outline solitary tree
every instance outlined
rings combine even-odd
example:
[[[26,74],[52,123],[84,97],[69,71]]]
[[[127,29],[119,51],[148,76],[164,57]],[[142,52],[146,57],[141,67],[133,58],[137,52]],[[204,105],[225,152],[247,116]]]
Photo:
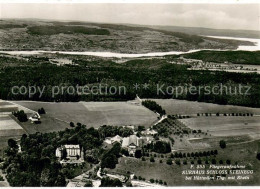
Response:
[[[70,127],[75,127],[74,123],[72,122],[70,122]]]
[[[226,148],[226,142],[223,140],[222,139],[219,143],[219,144],[222,149]]]

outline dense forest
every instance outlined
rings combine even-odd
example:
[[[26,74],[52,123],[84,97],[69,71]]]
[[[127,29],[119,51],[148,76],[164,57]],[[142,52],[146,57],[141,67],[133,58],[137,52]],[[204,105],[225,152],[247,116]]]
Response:
[[[0,99],[23,100],[58,101],[118,101],[131,100],[135,98],[137,93],[142,98],[173,98],[222,104],[229,104],[256,107],[260,107],[260,75],[256,74],[243,74],[223,72],[218,72],[202,70],[187,70],[187,66],[167,63],[165,59],[140,59],[132,60],[119,64],[107,59],[89,60],[85,57],[77,56],[73,61],[74,65],[69,65],[59,66],[49,63],[48,58],[34,58],[28,61],[1,56],[0,59]],[[188,87],[193,86],[197,87],[202,86],[216,87],[220,89],[222,84],[228,87],[237,88],[241,85],[248,85],[251,87],[248,94],[229,94],[225,92],[217,94],[207,94],[203,87],[200,91],[186,92],[179,94],[166,92],[169,86],[177,86]],[[82,86],[86,85],[90,87],[100,85],[109,87],[113,86],[117,88],[124,86],[127,93],[122,93],[118,90],[113,93],[90,93],[86,95],[75,93],[69,94],[65,91],[61,94],[53,95],[52,90],[53,86],[65,87],[78,85]],[[39,92],[30,96],[27,93],[23,94],[13,94],[11,90],[13,86],[29,86],[46,87],[41,97]],[[139,84],[139,87],[134,88],[134,84]],[[158,93],[158,86],[162,89]],[[147,88],[142,87],[147,84]]]
[[[237,64],[245,64],[256,65],[260,65],[260,51],[253,52],[249,51],[210,51],[204,50],[206,51],[198,51],[200,52],[191,53],[183,55],[183,57],[188,58],[201,60],[209,62],[213,62],[222,63],[227,62]]]
[[[90,35],[109,35],[110,33],[109,31],[105,29],[101,29],[91,28],[80,26],[31,26],[33,27],[28,27],[28,33],[34,35],[53,35],[62,33],[67,34],[73,34],[78,33]]]
[[[11,186],[66,186],[66,180],[64,179],[71,177],[72,167],[68,172],[66,167],[62,167],[55,155],[55,150],[59,147],[66,144],[79,144],[83,152],[86,162],[97,164],[101,158],[101,167],[113,167],[117,164],[117,160],[121,151],[121,145],[117,142],[108,152],[100,148],[106,136],[114,136],[118,134],[124,137],[131,135],[133,131],[127,128],[107,126],[102,126],[97,130],[92,127],[88,128],[84,125],[77,123],[75,128],[57,132],[49,133],[37,133],[29,135],[24,134],[21,138],[21,152],[19,152],[19,148],[17,142],[12,139],[9,139],[7,148],[5,152],[6,157],[2,168],[7,172],[7,179]],[[98,152],[92,155],[86,152],[94,151]],[[96,157],[100,154],[101,157]]]

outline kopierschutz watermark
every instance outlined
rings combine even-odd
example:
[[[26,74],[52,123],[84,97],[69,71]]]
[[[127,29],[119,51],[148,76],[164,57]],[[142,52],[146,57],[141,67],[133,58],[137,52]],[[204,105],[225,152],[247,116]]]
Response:
[[[223,85],[222,83],[215,85],[192,86],[194,85],[178,86],[174,86],[162,84],[157,84],[157,88],[156,86],[157,91],[157,95],[171,95],[177,97],[187,94],[194,95],[201,95],[199,94],[208,95],[232,95],[250,95],[251,86],[239,84],[240,85],[231,86]]]

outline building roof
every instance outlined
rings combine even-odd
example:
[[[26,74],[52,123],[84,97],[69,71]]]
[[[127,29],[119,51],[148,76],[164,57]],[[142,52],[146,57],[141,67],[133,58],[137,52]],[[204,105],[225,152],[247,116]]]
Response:
[[[122,147],[127,147],[129,144],[129,137],[125,137],[124,139],[123,137]]]
[[[133,145],[138,146],[139,145],[138,140],[139,138],[135,135],[131,135],[131,136],[123,138],[122,147],[128,147],[129,145]]]
[[[123,138],[118,135],[116,135],[116,136],[111,138],[112,141],[116,141],[120,142],[122,139]]]
[[[67,150],[68,148],[73,149],[79,149],[81,147],[78,145],[64,145],[64,146]]]
[[[131,135],[129,138],[129,145],[132,144],[136,145],[137,147],[138,143],[138,139],[136,135]]]

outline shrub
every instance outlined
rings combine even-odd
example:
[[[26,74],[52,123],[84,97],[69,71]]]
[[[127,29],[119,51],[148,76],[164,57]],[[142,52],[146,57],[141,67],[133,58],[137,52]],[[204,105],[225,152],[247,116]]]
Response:
[[[27,114],[26,115],[22,109],[21,111],[13,112],[13,114],[16,118],[17,116],[17,118],[20,122],[24,122],[28,121]]]
[[[231,164],[231,160],[227,159],[229,160],[226,160],[226,164],[230,165]]]
[[[141,158],[142,157],[142,153],[141,150],[136,150],[135,153],[135,157],[137,158]]]
[[[224,140],[220,140],[219,144],[222,149],[226,148],[226,142]]]
[[[178,165],[180,165],[180,160],[175,160],[175,163]]]
[[[167,162],[165,162],[169,165],[172,165],[172,159],[168,158],[170,159],[167,159]]]
[[[93,184],[91,180],[86,180],[88,181],[84,181],[86,182],[84,186],[85,187],[93,187]]]
[[[38,113],[41,114],[45,114],[46,113],[44,108],[43,107],[39,109],[38,108]]]
[[[123,186],[121,181],[118,179],[111,179],[107,177],[106,178],[102,178],[100,187],[121,187]]]

